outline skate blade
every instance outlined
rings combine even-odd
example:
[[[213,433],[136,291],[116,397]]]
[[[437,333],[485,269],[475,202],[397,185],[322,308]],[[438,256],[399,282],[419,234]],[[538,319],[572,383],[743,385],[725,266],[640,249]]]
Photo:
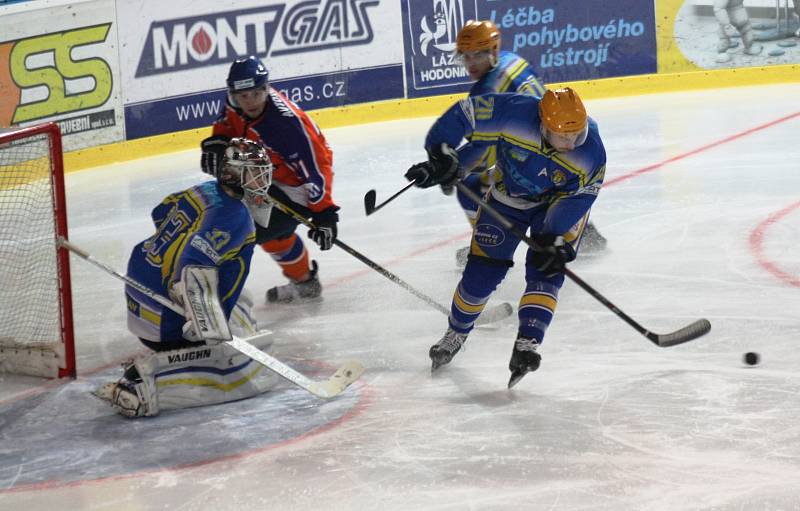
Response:
[[[510,389],[516,385],[528,372],[529,371],[515,371],[513,372],[512,372],[511,376],[508,382],[508,389]]]

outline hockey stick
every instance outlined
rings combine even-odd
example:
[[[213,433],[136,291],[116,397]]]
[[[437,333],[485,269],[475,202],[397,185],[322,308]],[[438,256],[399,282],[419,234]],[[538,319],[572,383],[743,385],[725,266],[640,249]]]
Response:
[[[321,398],[327,399],[334,397],[342,392],[362,375],[365,368],[357,361],[349,361],[344,364],[327,380],[318,381],[312,380],[252,345],[248,341],[259,339],[267,334],[263,333],[244,339],[234,338],[230,341],[226,341],[228,345],[276,373],[291,383]],[[133,279],[118,272],[67,240],[59,236],[57,242],[61,246],[111,275],[117,278],[151,298],[160,304],[181,315],[185,315],[184,309],[173,301],[159,294]]]
[[[373,188],[367,192],[364,197],[364,204],[367,217],[379,209],[380,209],[400,195],[415,185],[415,181],[411,181],[396,193],[384,201],[379,205],[376,206],[376,192]]]
[[[568,268],[564,268],[564,273],[570,279],[609,309],[616,315],[658,347],[668,347],[688,342],[704,335],[710,331],[711,325],[707,319],[700,319],[676,331],[665,334],[657,334],[645,328],[633,319],[584,281]],[[487,203],[461,182],[457,182],[456,186],[459,190],[502,224],[504,228],[523,241],[535,251],[539,248],[537,244],[521,230],[516,227],[503,215]]]
[[[450,310],[423,293],[419,291],[397,276],[349,246],[337,238],[333,243],[363,263],[416,296],[444,314],[449,316]],[[481,325],[492,323],[510,316],[514,310],[510,303],[506,302],[486,310],[481,314],[476,324]],[[312,229],[316,227],[311,221],[285,204],[270,196],[268,200],[285,213],[293,217],[299,222]]]

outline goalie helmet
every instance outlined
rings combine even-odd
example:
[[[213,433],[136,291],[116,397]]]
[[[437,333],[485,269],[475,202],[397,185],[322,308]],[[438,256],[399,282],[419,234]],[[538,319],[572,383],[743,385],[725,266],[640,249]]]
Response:
[[[584,106],[578,94],[572,89],[568,87],[554,90],[547,90],[540,101],[539,106],[542,134],[555,149],[562,151],[574,149],[585,142],[588,134],[588,117]]]
[[[268,189],[271,184],[274,166],[265,148],[256,142],[245,138],[233,138],[226,149],[219,178],[220,183],[233,189],[242,195],[247,194],[266,198]]]

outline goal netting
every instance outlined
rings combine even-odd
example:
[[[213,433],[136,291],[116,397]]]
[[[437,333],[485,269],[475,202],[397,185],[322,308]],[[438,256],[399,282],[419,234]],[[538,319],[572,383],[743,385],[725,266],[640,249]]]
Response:
[[[57,236],[67,237],[67,228],[61,138],[59,129],[54,123],[39,126],[0,131],[0,371],[46,377],[75,376],[75,364],[68,252],[57,245]]]

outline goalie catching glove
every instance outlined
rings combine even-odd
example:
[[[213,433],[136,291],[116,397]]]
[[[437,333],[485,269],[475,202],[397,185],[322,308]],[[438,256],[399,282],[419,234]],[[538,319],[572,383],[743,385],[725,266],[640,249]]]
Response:
[[[321,250],[329,250],[333,245],[337,237],[338,206],[332,206],[322,211],[312,213],[312,222],[315,226],[308,231],[308,235],[314,242],[318,244]]]
[[[221,171],[226,149],[231,141],[230,137],[222,135],[214,135],[205,139],[201,143],[201,148],[202,152],[201,159],[201,168],[203,172],[214,177],[219,177]]]
[[[427,188],[439,184],[445,189],[448,187],[453,186],[459,177],[459,168],[458,155],[455,150],[445,143],[428,148],[428,161],[415,164],[406,172],[405,177],[407,180],[415,182],[415,186],[422,188]]]

